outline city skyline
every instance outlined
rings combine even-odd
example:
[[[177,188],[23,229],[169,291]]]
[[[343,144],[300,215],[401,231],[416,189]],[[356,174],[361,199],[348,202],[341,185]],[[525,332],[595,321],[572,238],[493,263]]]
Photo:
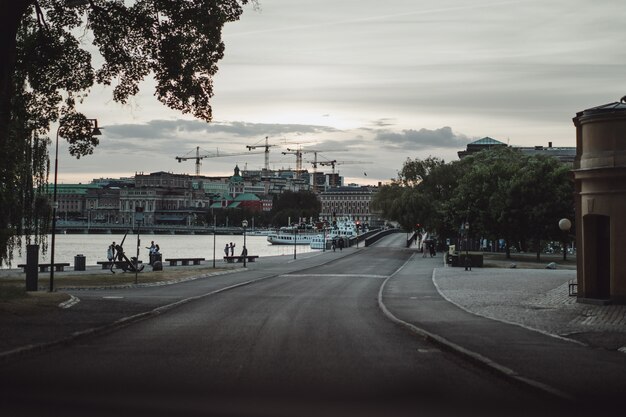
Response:
[[[214,120],[210,125],[166,108],[154,99],[151,80],[144,81],[140,94],[124,106],[112,102],[110,89],[95,85],[80,109],[105,128],[94,154],[75,160],[67,154],[65,141],[60,142],[59,183],[89,182],[92,178],[131,176],[136,172],[163,171],[194,175],[194,161],[176,162],[175,157],[194,152],[197,146],[208,152],[246,153],[246,145],[263,145],[266,135],[274,146],[270,151],[270,168],[295,168],[295,155],[282,155],[286,147],[321,150],[318,160],[363,161],[368,165],[348,164],[336,168],[348,183],[372,184],[394,178],[406,158],[439,157],[451,162],[468,142],[487,136],[515,146],[575,146],[575,130],[571,120],[579,110],[618,100],[625,93],[618,88],[625,82],[623,45],[626,36],[621,27],[626,11],[616,0],[593,4],[581,0],[544,3],[536,0],[496,1],[467,5],[460,1],[337,1],[298,2],[283,0],[259,0],[259,9],[248,4],[240,21],[225,25],[223,36],[227,48],[215,81],[215,95],[212,100]],[[261,169],[265,163],[262,153],[203,160],[201,175],[229,175],[236,164],[242,169]],[[313,154],[304,154],[304,161],[313,161]],[[303,167],[312,170],[310,162]]]

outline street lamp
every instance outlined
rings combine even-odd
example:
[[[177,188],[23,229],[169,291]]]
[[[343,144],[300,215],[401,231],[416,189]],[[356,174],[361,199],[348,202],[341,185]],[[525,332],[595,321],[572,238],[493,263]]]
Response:
[[[54,178],[53,201],[51,241],[51,257],[49,291],[54,292],[54,274],[55,266],[54,268],[55,246],[56,226],[57,210],[58,206],[57,197],[58,164],[58,150],[60,131],[63,126],[60,122],[56,133],[55,156],[55,167]],[[88,121],[93,122],[94,127],[92,131],[92,136],[98,136],[102,134],[99,128],[97,119],[87,119]]]
[[[213,218],[213,267],[215,270],[216,266],[216,215],[214,215]]]
[[[465,266],[465,271],[471,271],[471,260],[469,254],[469,231],[470,225],[468,221],[466,220],[467,221],[463,224],[463,228],[465,233],[465,245],[466,249]]]
[[[563,248],[564,246],[563,253],[563,261],[566,261],[567,247],[567,235],[572,225],[570,220],[566,218],[562,218],[558,223],[559,227],[564,233]]]
[[[242,222],[244,239],[243,248],[243,266],[245,269],[246,265],[247,256],[246,241],[246,229],[248,225],[248,221],[244,219]]]

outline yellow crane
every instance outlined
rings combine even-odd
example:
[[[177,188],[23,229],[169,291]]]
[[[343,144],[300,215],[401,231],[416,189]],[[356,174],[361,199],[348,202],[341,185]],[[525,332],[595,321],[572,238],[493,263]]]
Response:
[[[198,176],[200,175],[200,168],[202,159],[209,158],[236,156],[263,153],[261,152],[253,152],[231,153],[227,153],[221,152],[217,148],[215,153],[211,153],[203,150],[202,154],[200,147],[196,147],[195,154],[191,153],[195,151],[192,151],[182,156],[176,156],[175,159],[180,163],[183,161],[191,160],[195,160],[195,175]]]
[[[331,178],[333,182],[332,187],[336,187],[335,180],[335,169],[336,165],[355,164],[370,164],[373,162],[359,161],[344,161],[330,160],[328,161],[321,161],[316,163],[320,165],[321,166],[331,166],[332,170],[332,176]]]
[[[268,143],[269,139],[266,135],[265,140],[265,144],[263,145],[246,145],[246,147],[249,151],[258,147],[262,147],[266,150],[264,150],[265,156],[265,164],[264,168],[266,173],[269,172],[269,148],[272,147],[279,146],[277,145],[271,145]]]

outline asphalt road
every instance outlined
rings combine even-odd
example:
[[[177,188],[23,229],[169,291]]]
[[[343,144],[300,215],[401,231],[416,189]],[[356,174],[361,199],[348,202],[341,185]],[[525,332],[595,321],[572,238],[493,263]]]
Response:
[[[383,281],[404,265],[413,252],[403,248],[404,235],[392,235],[379,244],[321,264],[315,259],[255,269],[210,280],[199,280],[168,287],[92,292],[80,295],[120,303],[164,304],[191,297],[199,297],[156,316],[99,336],[80,340],[73,344],[0,366],[3,408],[12,415],[226,415],[230,416],[439,415],[514,415],[549,410],[544,398],[531,391],[485,371],[435,346],[387,319],[378,306],[378,295]],[[435,310],[426,313],[437,316]]]

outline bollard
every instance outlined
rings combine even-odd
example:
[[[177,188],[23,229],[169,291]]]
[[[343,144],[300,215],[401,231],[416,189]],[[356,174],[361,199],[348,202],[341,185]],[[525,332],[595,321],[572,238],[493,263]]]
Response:
[[[27,245],[26,287],[26,291],[38,291],[38,263],[39,245]]]

